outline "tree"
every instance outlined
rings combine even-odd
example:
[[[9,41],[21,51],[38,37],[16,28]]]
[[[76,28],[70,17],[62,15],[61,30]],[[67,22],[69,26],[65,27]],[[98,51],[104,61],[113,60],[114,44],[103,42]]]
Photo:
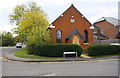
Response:
[[[36,6],[38,5],[34,2],[29,2],[27,5],[23,4],[22,5],[18,5],[14,8],[13,13],[9,15],[10,19],[10,22],[13,23],[14,23],[19,26],[19,22],[22,18],[23,20],[23,14],[29,11],[33,11],[31,12],[38,10],[40,10],[42,13],[41,7],[40,6]]]
[[[6,31],[2,32],[2,46],[12,46],[13,44],[13,37],[11,33],[9,32],[4,32]]]
[[[14,9],[12,14],[10,14],[10,21],[11,23],[15,23],[18,27],[19,28],[14,29],[14,32],[20,36],[22,42],[23,41],[24,41],[26,38],[28,42],[35,43],[45,41],[47,42],[51,40],[50,39],[51,38],[46,38],[47,37],[51,37],[47,35],[50,35],[50,33],[46,32],[47,27],[49,24],[48,19],[47,21],[48,17],[47,19],[47,14],[42,10],[40,6],[36,6],[38,5],[34,2],[29,2],[28,5],[24,5],[24,4],[16,6],[16,8]],[[49,39],[50,40],[46,40],[48,39]]]
[[[35,42],[35,43],[39,42],[44,41],[44,39],[47,27],[49,24],[49,23],[46,18],[45,18],[43,14],[40,14],[42,13],[38,10],[39,11],[33,11],[35,12],[29,11],[23,15],[24,17],[25,18],[20,21],[20,26],[18,28],[21,32],[22,33],[26,34],[24,35],[27,36],[27,40],[30,42]]]
[[[15,9],[14,7],[13,13],[9,15],[10,19],[11,24],[12,23],[16,23],[14,24],[19,25],[19,21],[22,19],[22,15],[26,12],[26,8],[25,5],[17,5]]]

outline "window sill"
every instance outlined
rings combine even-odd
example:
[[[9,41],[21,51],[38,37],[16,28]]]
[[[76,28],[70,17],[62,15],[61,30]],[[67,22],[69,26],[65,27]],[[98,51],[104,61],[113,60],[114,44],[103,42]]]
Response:
[[[82,43],[85,45],[89,45],[89,43]]]

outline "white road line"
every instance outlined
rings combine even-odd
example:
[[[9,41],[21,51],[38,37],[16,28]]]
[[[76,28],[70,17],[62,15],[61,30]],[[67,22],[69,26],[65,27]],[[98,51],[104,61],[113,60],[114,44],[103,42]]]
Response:
[[[42,75],[45,76],[55,76],[57,74],[49,74],[47,75]]]
[[[1,66],[0,69],[2,68]]]

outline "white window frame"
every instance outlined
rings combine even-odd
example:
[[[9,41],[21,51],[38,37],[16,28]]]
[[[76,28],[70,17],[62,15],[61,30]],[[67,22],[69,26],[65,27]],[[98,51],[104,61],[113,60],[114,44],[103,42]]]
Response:
[[[61,30],[57,30],[57,39],[61,39],[62,34],[61,36]]]
[[[105,33],[104,32],[103,28],[102,30],[101,28],[101,34]]]
[[[93,30],[93,33],[96,34],[97,32],[97,30]]]
[[[75,22],[75,19],[71,19],[70,22],[73,23]]]

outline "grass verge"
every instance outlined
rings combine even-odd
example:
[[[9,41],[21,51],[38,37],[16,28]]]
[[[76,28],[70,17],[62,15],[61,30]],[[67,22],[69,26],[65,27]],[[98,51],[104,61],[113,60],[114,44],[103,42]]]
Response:
[[[63,57],[46,57],[34,55],[28,54],[27,49],[25,48],[23,49],[22,49],[14,54],[16,55],[14,56],[24,58],[37,59],[63,59]],[[74,57],[65,57],[68,58],[76,58]],[[77,57],[80,58],[84,58],[82,57]]]

